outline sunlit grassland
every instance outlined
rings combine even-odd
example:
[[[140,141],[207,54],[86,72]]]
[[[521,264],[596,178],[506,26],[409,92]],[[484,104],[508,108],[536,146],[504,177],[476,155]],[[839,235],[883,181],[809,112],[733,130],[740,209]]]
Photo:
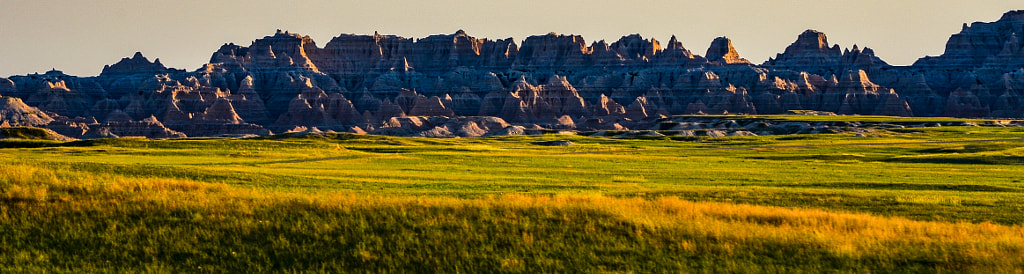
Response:
[[[870,138],[844,134],[761,137],[621,139],[558,135],[457,139],[435,139],[345,135],[243,139],[202,139],[168,140],[120,139],[68,142],[6,141],[0,154],[0,271],[144,271],[169,272],[278,270],[351,271],[535,272],[540,271],[650,271],[777,272],[838,270],[850,272],[936,271],[1019,272],[1024,268],[1024,145],[1024,130],[1011,127],[941,127],[887,131]],[[576,145],[550,148],[536,142],[567,139]]]
[[[680,115],[674,117],[691,117],[706,120],[710,118],[737,119],[762,119],[782,121],[815,122],[834,122],[838,121],[845,122],[869,122],[892,123],[933,123],[956,122],[967,122],[979,124],[992,124],[1001,120],[981,119],[955,118],[947,117],[904,117],[882,116],[860,115],[849,116],[847,115],[792,115],[788,114],[776,115],[730,115]]]

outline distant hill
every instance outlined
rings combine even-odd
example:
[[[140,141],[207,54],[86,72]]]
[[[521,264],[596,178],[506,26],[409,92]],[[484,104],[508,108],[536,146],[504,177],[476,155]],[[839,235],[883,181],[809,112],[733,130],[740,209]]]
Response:
[[[51,130],[43,128],[27,127],[0,127],[0,140],[5,139],[20,139],[43,140],[48,140],[67,141],[74,140],[74,138],[70,138],[59,134]]]

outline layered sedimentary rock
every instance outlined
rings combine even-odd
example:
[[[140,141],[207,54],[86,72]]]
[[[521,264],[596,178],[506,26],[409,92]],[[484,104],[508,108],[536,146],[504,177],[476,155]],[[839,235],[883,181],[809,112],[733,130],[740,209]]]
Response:
[[[14,84],[14,90],[1,95],[22,98],[26,104],[44,110],[67,116],[80,116],[89,115],[88,111],[94,101],[109,96],[102,86],[94,78],[83,78],[67,75],[58,70],[52,70],[42,74],[35,73],[23,76],[12,76],[7,85]]]
[[[817,109],[843,114],[864,114],[898,116],[908,116],[912,114],[909,105],[890,89],[886,89],[870,81],[866,72],[862,70],[856,71],[847,71],[834,85],[829,87],[823,95],[821,106]]]
[[[1011,11],[994,23],[973,23],[951,37],[942,56],[921,58],[914,66],[889,66],[869,48],[832,46],[824,33],[808,29],[780,54],[757,66],[742,58],[728,38],[716,38],[702,56],[692,53],[674,36],[665,43],[633,33],[611,43],[601,40],[589,43],[581,36],[552,33],[528,37],[519,44],[512,38],[493,40],[474,37],[461,30],[417,39],[375,33],[371,35],[341,34],[320,48],[311,37],[280,30],[246,45],[224,44],[211,55],[210,62],[193,71],[176,70],[137,53],[104,68],[98,77],[75,77],[56,71],[0,79],[0,97],[20,98],[38,119],[7,114],[8,123],[44,125],[71,137],[147,136],[152,137],[264,135],[298,128],[369,133],[456,137],[525,133],[542,128],[579,130],[649,128],[660,119],[677,114],[771,114],[802,110],[850,114],[911,116],[1024,117],[1024,11]]]
[[[1024,109],[1020,102],[1024,99],[1021,93],[1024,87],[1019,80],[1024,68],[1024,47],[1021,37],[1024,32],[1024,10],[1006,12],[998,21],[964,24],[960,32],[951,36],[946,45],[945,52],[940,56],[920,58],[912,67],[913,73],[921,75],[928,87],[933,93],[928,101],[942,101],[943,109],[925,113],[933,115],[1024,117],[1020,110]]]
[[[972,24],[964,23],[961,32],[951,36],[947,43],[943,55],[934,57],[927,57],[919,59],[913,66],[918,67],[940,69],[967,69],[988,66],[1018,68],[1024,65],[1024,44],[1021,39],[1024,34],[1024,10],[1006,12],[997,22],[977,22]]]
[[[44,126],[55,120],[50,117],[50,116],[36,108],[28,106],[21,99],[14,97],[0,97],[0,121],[9,126]]]

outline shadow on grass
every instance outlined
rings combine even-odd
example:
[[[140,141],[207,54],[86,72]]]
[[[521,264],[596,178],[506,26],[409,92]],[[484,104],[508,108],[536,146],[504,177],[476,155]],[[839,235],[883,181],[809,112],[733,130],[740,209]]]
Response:
[[[740,191],[733,189],[722,189],[720,190],[674,190],[608,194],[608,196],[624,198],[640,198],[653,200],[662,197],[674,197],[697,202],[721,202],[781,207],[813,208],[853,212],[867,213],[880,216],[901,217],[921,221],[968,222],[976,223],[991,222],[1007,225],[1016,225],[1024,223],[1024,215],[1020,214],[1016,201],[1005,200],[988,203],[965,200],[958,203],[919,203],[900,201],[899,196],[865,196],[848,193],[803,193],[788,191],[777,192],[769,191],[762,192]]]
[[[55,141],[41,140],[34,140],[12,139],[6,140],[0,140],[0,148],[33,148],[54,147],[65,146],[66,142]]]
[[[816,160],[837,161],[846,160],[869,161],[873,161],[880,160],[877,158],[869,157],[861,155],[847,154],[815,154],[813,155],[791,155],[769,156],[750,156],[744,158],[764,160],[787,161],[809,161]]]
[[[984,144],[977,144],[965,145],[961,147],[949,147],[925,149],[915,151],[916,153],[925,154],[935,154],[958,153],[977,153],[982,152],[1003,151],[1012,149],[1021,148],[1021,144],[1007,143],[988,143]]]
[[[129,138],[105,139],[94,139],[70,141],[35,140],[31,139],[14,139],[0,140],[0,148],[32,148],[55,147],[79,147],[102,146],[124,146],[137,143],[152,141],[141,137],[135,138],[130,136]]]
[[[819,183],[817,184],[800,184],[799,187],[818,188],[836,188],[859,189],[897,190],[928,191],[949,191],[972,192],[1004,192],[1017,193],[1024,192],[1024,189],[1018,188],[987,185],[964,184],[960,185],[944,184],[919,184],[897,183]]]
[[[973,164],[996,165],[1019,165],[1024,164],[1024,156],[1002,155],[995,155],[991,156],[978,156],[953,158],[945,157],[900,157],[881,160],[886,162],[909,163],[923,163],[946,164]]]

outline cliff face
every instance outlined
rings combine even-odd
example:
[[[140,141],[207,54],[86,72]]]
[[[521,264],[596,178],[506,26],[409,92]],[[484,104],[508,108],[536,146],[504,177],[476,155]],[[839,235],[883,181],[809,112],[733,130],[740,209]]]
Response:
[[[1024,117],[1024,11],[1011,11],[995,22],[970,24],[951,37],[942,56],[921,58],[914,66],[894,67],[879,59],[870,48],[830,46],[825,34],[811,29],[797,35],[796,41],[775,57],[758,66],[742,58],[728,38],[716,38],[702,56],[694,54],[673,36],[666,44],[634,33],[612,42],[599,41],[588,44],[582,36],[551,33],[528,37],[519,46],[513,38],[493,40],[472,37],[463,31],[415,39],[389,35],[338,35],[321,48],[309,37],[280,30],[246,45],[224,44],[212,54],[209,63],[194,71],[173,70],[138,53],[104,68],[100,76],[79,78],[56,71],[0,79],[0,96],[23,98],[7,108],[30,109],[33,117],[5,115],[7,123],[44,125],[71,137],[142,135],[152,137],[263,135],[303,127],[307,129],[433,136],[473,136],[520,133],[531,128],[581,129],[649,128],[656,119],[675,114],[698,113],[784,113],[790,110],[814,110],[848,114],[913,116]]]

